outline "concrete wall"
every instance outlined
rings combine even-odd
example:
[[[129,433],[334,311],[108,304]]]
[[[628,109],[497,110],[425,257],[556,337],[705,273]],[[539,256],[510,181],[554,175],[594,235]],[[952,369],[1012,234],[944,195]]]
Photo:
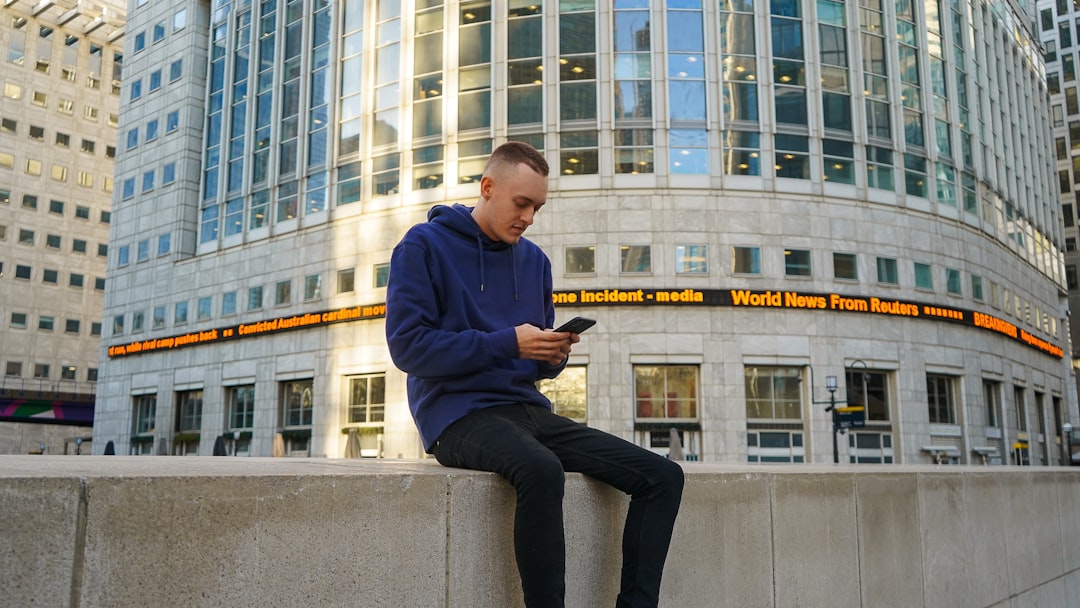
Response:
[[[64,607],[161,606],[365,606],[441,608],[518,608],[521,602],[511,543],[513,497],[507,483],[490,474],[442,468],[432,461],[361,461],[308,459],[9,456],[0,459],[0,583],[5,605]],[[798,607],[982,608],[1063,607],[1080,594],[1080,470],[1046,468],[750,466],[687,463],[687,486],[662,593],[664,607]],[[618,579],[620,531],[627,498],[578,474],[567,481],[568,607],[589,608],[612,605]]]

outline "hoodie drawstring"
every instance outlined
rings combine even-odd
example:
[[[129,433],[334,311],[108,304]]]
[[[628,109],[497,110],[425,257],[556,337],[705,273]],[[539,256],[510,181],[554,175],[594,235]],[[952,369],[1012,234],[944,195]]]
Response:
[[[479,260],[480,286],[480,291],[484,292],[485,282],[484,251],[483,247],[482,237],[478,234],[476,238]],[[516,270],[516,247],[510,246],[512,265],[512,270],[514,294],[515,301],[519,301],[518,286],[518,282]]]
[[[485,276],[484,261],[484,254],[482,242],[480,234],[477,234],[476,239],[478,249],[480,278],[480,292],[484,291]]]
[[[514,297],[515,301],[518,301],[518,283],[516,269],[516,256],[515,251],[517,247],[511,246],[512,271],[514,288]]]

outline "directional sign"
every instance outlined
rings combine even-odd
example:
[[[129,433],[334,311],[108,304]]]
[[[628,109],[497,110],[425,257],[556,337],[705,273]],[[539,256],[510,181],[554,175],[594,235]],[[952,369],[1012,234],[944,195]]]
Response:
[[[860,428],[865,427],[865,407],[861,406],[845,406],[835,408],[836,415],[834,419],[834,429]]]

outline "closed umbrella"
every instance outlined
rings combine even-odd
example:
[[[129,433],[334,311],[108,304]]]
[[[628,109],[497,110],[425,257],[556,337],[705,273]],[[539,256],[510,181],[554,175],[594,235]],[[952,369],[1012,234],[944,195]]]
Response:
[[[684,460],[684,456],[681,442],[677,428],[671,428],[670,433],[669,460],[681,461]]]
[[[285,457],[285,446],[282,433],[278,432],[274,436],[272,447],[272,457]]]
[[[356,428],[349,428],[347,442],[345,448],[345,458],[361,458],[361,449],[360,442]]]
[[[216,438],[213,448],[212,456],[228,456],[228,452],[226,446],[224,436],[220,435]]]
[[[104,455],[116,455],[114,442],[110,439],[106,444],[104,451]]]

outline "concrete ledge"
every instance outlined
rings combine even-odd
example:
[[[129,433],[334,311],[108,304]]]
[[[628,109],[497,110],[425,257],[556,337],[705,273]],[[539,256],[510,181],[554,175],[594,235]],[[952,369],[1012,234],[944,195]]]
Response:
[[[511,544],[513,496],[507,484],[492,474],[442,468],[432,461],[370,461],[310,459],[8,456],[0,458],[0,584],[6,606],[280,606],[472,608],[512,608],[522,606]],[[663,588],[663,605],[705,607],[989,607],[1066,606],[1080,591],[1080,470],[1051,468],[751,466],[686,463],[687,485]],[[612,605],[618,581],[620,535],[627,497],[580,475],[567,476],[568,607],[589,608]]]

